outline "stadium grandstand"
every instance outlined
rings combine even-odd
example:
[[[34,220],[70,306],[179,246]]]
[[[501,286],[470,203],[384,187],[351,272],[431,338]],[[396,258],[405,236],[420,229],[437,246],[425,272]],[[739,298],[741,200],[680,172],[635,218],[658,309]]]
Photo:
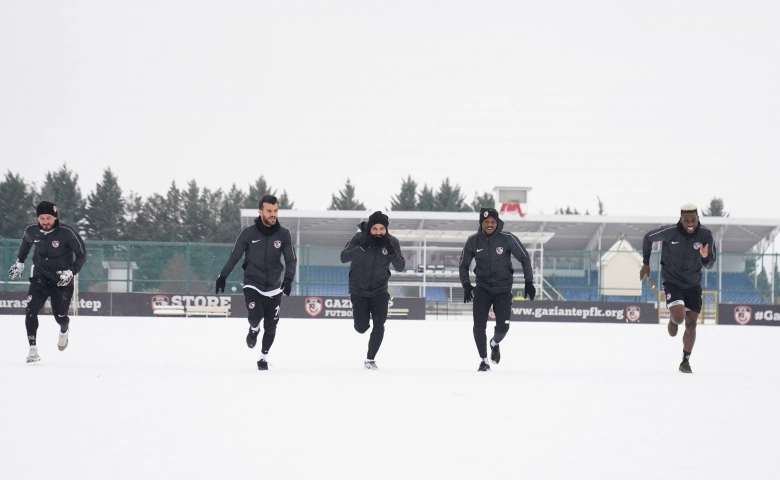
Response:
[[[505,230],[518,236],[533,256],[534,276],[541,298],[555,300],[618,301],[653,301],[657,298],[660,266],[659,244],[654,245],[651,257],[652,279],[642,285],[637,281],[639,266],[631,269],[623,292],[606,285],[606,275],[616,252],[611,250],[619,243],[636,259],[641,254],[642,240],[645,233],[662,225],[674,223],[675,217],[636,217],[569,215],[524,215],[518,211],[501,214]],[[467,237],[477,231],[478,221],[474,212],[427,212],[391,211],[389,232],[399,238],[408,265],[404,272],[392,272],[391,293],[397,296],[422,296],[434,301],[458,301],[462,296],[458,274],[460,251]],[[778,286],[775,281],[778,260],[772,248],[780,228],[780,220],[744,219],[729,217],[701,217],[702,224],[712,230],[718,253],[717,265],[702,278],[703,290],[717,292],[720,302],[774,303]],[[359,223],[367,219],[369,211],[317,211],[281,210],[279,214],[280,222],[289,229],[299,250],[299,271],[296,277],[296,292],[302,295],[347,295],[348,266],[340,263],[339,253],[355,232]],[[250,225],[257,215],[256,210],[242,210],[242,226]],[[516,285],[522,286],[522,269],[515,261]]]

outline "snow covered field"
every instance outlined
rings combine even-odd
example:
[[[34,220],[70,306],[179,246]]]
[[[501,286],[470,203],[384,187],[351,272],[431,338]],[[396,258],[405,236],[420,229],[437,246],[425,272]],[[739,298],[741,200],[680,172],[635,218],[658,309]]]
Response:
[[[677,373],[682,347],[680,338],[671,339],[660,325],[513,323],[502,348],[502,362],[487,373],[477,373],[478,359],[468,321],[388,321],[385,342],[377,358],[380,372],[362,369],[368,336],[355,333],[349,320],[281,320],[271,357],[271,371],[259,372],[255,364],[259,350],[245,347],[246,321],[237,319],[73,318],[68,350],[56,351],[57,326],[51,316],[42,316],[39,337],[40,364],[25,365],[27,350],[22,317],[0,316],[0,478],[5,479],[471,479],[780,479],[780,327],[701,326],[691,362],[694,375]]]

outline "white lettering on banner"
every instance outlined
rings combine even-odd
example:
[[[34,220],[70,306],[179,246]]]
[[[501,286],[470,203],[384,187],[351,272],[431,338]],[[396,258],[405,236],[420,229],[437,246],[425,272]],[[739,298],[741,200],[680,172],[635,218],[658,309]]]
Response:
[[[325,317],[352,317],[354,313],[350,310],[326,310],[325,313]]]
[[[350,299],[339,299],[327,298],[324,303],[326,308],[347,308],[352,309],[352,303]]]
[[[98,312],[102,305],[102,302],[97,300],[93,301],[88,301],[82,298],[79,301],[79,309],[90,309],[94,312]]]
[[[594,306],[589,309],[561,308],[556,306],[553,308],[522,308],[518,307],[512,308],[513,314],[521,316],[531,316],[535,318],[543,318],[549,316],[578,317],[584,319],[591,317],[605,317],[614,318],[620,320],[624,319],[625,309],[611,309],[603,310]]]
[[[754,313],[755,320],[774,321],[780,321],[780,312],[775,312],[772,310],[767,310],[765,311],[759,311]]]
[[[0,308],[26,308],[28,302],[25,300],[0,300]]]
[[[231,297],[227,296],[203,295],[173,295],[171,298],[171,305],[176,306],[210,306],[231,307]]]

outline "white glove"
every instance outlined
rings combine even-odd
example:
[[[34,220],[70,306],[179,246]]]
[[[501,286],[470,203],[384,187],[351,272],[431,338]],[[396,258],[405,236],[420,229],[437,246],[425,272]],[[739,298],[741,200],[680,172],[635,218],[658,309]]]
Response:
[[[60,276],[60,281],[56,285],[62,287],[66,286],[72,281],[73,277],[73,272],[70,270],[64,270],[62,271],[57,271],[57,272]]]
[[[17,260],[10,268],[8,272],[9,278],[13,280],[14,279],[22,275],[24,271],[24,263],[20,262]]]

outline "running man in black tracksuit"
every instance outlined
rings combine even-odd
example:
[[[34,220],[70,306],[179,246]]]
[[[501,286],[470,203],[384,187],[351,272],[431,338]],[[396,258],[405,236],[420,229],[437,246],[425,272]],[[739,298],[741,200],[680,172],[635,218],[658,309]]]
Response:
[[[244,269],[243,288],[250,326],[246,341],[249,348],[254,348],[260,329],[260,321],[264,320],[265,331],[262,338],[261,357],[257,364],[259,370],[268,370],[267,356],[274,340],[279,317],[282,292],[289,297],[297,265],[297,261],[289,230],[281,226],[278,221],[278,202],[276,196],[266,195],[259,202],[259,215],[255,220],[255,225],[243,228],[235,242],[229,258],[216,281],[216,293],[224,292],[226,280],[239,260],[244,256],[242,267]],[[284,255],[284,264],[280,259]]]
[[[512,300],[513,271],[511,255],[521,263],[525,280],[525,297],[533,301],[536,292],[533,282],[533,272],[530,258],[525,248],[516,236],[508,232],[502,232],[504,224],[499,218],[498,212],[492,208],[482,208],[480,212],[480,226],[478,232],[468,238],[461,255],[459,271],[460,279],[464,289],[464,302],[469,303],[473,298],[473,333],[481,360],[478,371],[488,371],[486,327],[490,309],[492,305],[496,321],[494,335],[491,341],[491,361],[497,365],[500,360],[499,344],[505,336],[509,328]],[[472,259],[477,261],[474,270],[477,285],[476,289],[470,284],[469,271]]]
[[[33,245],[35,249],[33,257],[33,271],[28,292],[25,322],[30,350],[27,359],[28,364],[40,360],[37,350],[36,336],[39,324],[38,314],[50,296],[52,311],[60,328],[58,348],[61,352],[68,346],[69,322],[68,311],[74,291],[73,278],[86,263],[86,247],[80,236],[71,226],[59,223],[57,206],[51,202],[41,201],[36,208],[37,224],[31,224],[25,228],[17,259],[9,271],[9,277],[13,279],[23,274],[25,261]]]
[[[668,331],[671,336],[676,336],[679,325],[685,322],[685,332],[683,336],[683,358],[678,370],[687,373],[692,373],[689,360],[696,337],[696,328],[702,304],[701,271],[702,267],[712,269],[715,263],[716,253],[711,231],[700,224],[696,205],[686,204],[681,207],[681,217],[676,225],[666,225],[647,233],[643,240],[643,265],[640,270],[640,281],[649,275],[650,271],[649,265],[652,243],[662,241],[661,266],[661,273],[667,306],[670,312]]]
[[[375,362],[375,357],[381,345],[384,334],[384,327],[387,317],[390,297],[388,293],[389,267],[391,263],[399,273],[405,269],[405,260],[402,254],[399,241],[387,232],[389,221],[387,216],[378,210],[370,216],[368,222],[359,223],[359,230],[347,244],[341,254],[341,263],[351,262],[349,274],[349,290],[351,297],[355,330],[362,334],[368,330],[370,318],[373,318],[373,328],[370,335],[367,357],[364,363],[365,368],[374,370],[378,368]]]

